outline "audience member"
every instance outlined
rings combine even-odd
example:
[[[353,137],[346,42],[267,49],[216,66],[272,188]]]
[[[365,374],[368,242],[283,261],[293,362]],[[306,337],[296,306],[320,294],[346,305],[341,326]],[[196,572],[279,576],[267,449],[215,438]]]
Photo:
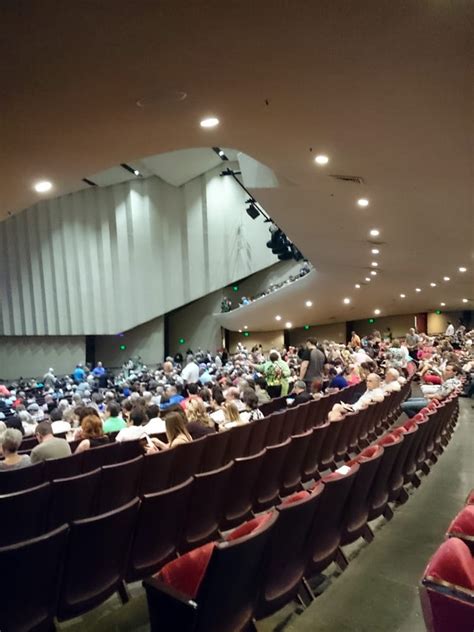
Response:
[[[81,436],[82,440],[75,450],[76,454],[92,448],[97,447],[109,442],[109,437],[104,433],[102,421],[98,415],[88,415],[81,421]]]
[[[0,433],[0,453],[4,456],[3,460],[0,460],[0,471],[19,469],[31,464],[30,456],[25,454],[19,455],[18,450],[21,444],[23,436],[19,430],[12,428],[8,428],[1,432]]]
[[[53,435],[51,423],[47,421],[42,421],[36,426],[35,434],[39,444],[31,452],[30,458],[32,464],[48,459],[52,459],[65,457],[71,455],[71,449],[68,442],[64,439],[56,437]]]

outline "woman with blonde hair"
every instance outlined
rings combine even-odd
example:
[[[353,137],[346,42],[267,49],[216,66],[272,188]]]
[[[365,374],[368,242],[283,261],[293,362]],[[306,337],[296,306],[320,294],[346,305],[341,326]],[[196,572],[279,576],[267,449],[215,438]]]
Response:
[[[231,401],[228,401],[223,404],[222,408],[224,413],[224,422],[219,426],[219,430],[227,430],[236,426],[248,423],[248,421],[241,418],[240,413],[235,403]]]
[[[196,398],[188,400],[185,413],[188,421],[187,429],[192,438],[196,439],[215,432],[214,424],[208,414],[204,402],[200,399]]]

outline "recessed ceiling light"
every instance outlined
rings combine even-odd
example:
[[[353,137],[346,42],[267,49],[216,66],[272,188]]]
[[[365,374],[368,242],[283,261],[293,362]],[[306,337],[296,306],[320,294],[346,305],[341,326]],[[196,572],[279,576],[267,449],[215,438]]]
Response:
[[[444,276],[443,279],[445,281],[450,281],[450,277],[446,276]]]
[[[376,276],[377,275],[377,271],[373,270],[369,273],[373,276]]]
[[[215,117],[209,117],[200,121],[200,126],[203,128],[211,128],[216,127],[219,123],[219,119]]]
[[[279,315],[276,315],[275,318],[275,320],[279,321],[283,318]]]
[[[468,301],[468,299],[467,298],[463,298],[462,301],[463,303],[467,303]]]
[[[465,267],[459,267],[459,272],[463,273],[467,271],[467,268]]]
[[[351,299],[347,297],[343,299],[343,303],[346,304],[350,304],[351,300]]]
[[[370,236],[375,237],[379,236],[380,235],[380,231],[377,229],[371,229],[370,232]]]
[[[371,261],[371,266],[374,267],[378,267],[378,262],[374,261],[372,263]]]
[[[421,292],[421,289],[419,288],[415,288],[416,293],[417,292]]]
[[[440,305],[440,306],[444,306],[443,307],[447,304],[445,302],[441,302]]]
[[[355,284],[355,288],[358,289],[360,289],[361,285],[360,287],[360,284],[356,283],[358,284]]]
[[[315,162],[320,165],[326,165],[329,161],[329,157],[321,154],[322,155],[317,155],[315,158]]]
[[[370,282],[371,280],[371,278],[370,277],[366,277],[365,280],[366,282]]]
[[[248,328],[247,324],[246,326],[245,324],[244,329],[247,330]]]
[[[400,296],[400,298],[404,298],[407,296],[405,294],[401,293]]]
[[[292,323],[290,322],[286,322],[285,325],[286,328],[292,328]]]
[[[357,204],[361,207],[366,207],[370,204],[369,203],[368,199],[364,198],[360,198],[359,200],[358,198]]]
[[[242,329],[239,329],[238,332],[241,333],[242,333]]]
[[[436,287],[437,284],[433,282],[431,282],[430,285],[432,287]]]
[[[311,307],[313,304],[311,300],[307,300],[305,303],[306,307]]]
[[[35,191],[39,193],[42,193],[47,192],[51,190],[53,185],[50,181],[38,181],[34,186]]]
[[[377,309],[374,310],[374,314],[377,315],[379,315],[381,312],[381,310],[377,308]]]
[[[378,250],[380,249],[375,248],[374,247],[371,251],[372,254],[377,255],[378,255],[380,251]]]

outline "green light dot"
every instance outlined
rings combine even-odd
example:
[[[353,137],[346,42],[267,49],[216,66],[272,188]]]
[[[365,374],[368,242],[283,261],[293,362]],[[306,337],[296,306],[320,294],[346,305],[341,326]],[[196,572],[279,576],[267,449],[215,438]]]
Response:
[[[246,337],[247,337],[251,334],[247,331],[246,331],[242,333],[244,334],[243,335]]]
[[[375,323],[375,319],[371,318],[369,319],[368,320],[369,324],[371,324]]]
[[[304,330],[309,330],[310,328],[310,326],[308,325],[304,325]]]
[[[120,350],[122,351],[126,350],[126,345],[122,344],[121,346],[120,344]]]
[[[238,285],[234,285],[232,288],[233,291],[236,292],[239,290],[239,286]]]
[[[442,313],[441,310],[437,309],[435,313],[438,315],[440,315]]]
[[[184,338],[180,338],[179,341],[179,343],[180,345],[185,344],[185,340]]]

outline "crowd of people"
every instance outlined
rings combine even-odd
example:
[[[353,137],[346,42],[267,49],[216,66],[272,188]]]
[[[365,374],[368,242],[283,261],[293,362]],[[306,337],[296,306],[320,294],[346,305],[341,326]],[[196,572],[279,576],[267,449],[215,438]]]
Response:
[[[270,294],[275,291],[303,277],[311,271],[311,267],[308,261],[305,260],[302,264],[298,274],[296,275],[291,275],[284,281],[269,286],[266,290],[262,291],[254,296],[253,297],[243,296],[234,304],[232,300],[228,297],[224,297],[221,303],[221,312],[224,313],[231,311],[236,308],[252,303],[252,302]]]
[[[295,406],[351,385],[363,382],[360,395],[351,404],[336,404],[329,413],[329,421],[341,420],[348,413],[381,401],[411,377],[419,382],[420,394],[402,403],[402,409],[411,417],[432,399],[444,399],[455,389],[463,388],[466,396],[473,396],[474,354],[474,332],[459,328],[448,335],[433,337],[411,330],[401,339],[389,339],[376,331],[362,338],[354,331],[347,345],[309,338],[301,348],[291,347],[264,353],[260,344],[249,350],[240,343],[232,357],[224,349],[213,355],[207,352],[189,350],[184,360],[180,355],[169,357],[155,369],[148,369],[139,359],[127,362],[117,376],[110,375],[99,361],[94,368],[78,364],[70,375],[58,377],[50,367],[42,379],[0,385],[0,470],[24,467],[49,458],[59,458],[71,454],[71,444],[78,453],[109,442],[142,439],[144,452],[165,450],[215,432],[222,432],[241,424],[257,422],[264,416],[259,407],[273,398],[282,397],[282,405]],[[36,437],[37,444],[28,455],[20,449],[24,436]]]

